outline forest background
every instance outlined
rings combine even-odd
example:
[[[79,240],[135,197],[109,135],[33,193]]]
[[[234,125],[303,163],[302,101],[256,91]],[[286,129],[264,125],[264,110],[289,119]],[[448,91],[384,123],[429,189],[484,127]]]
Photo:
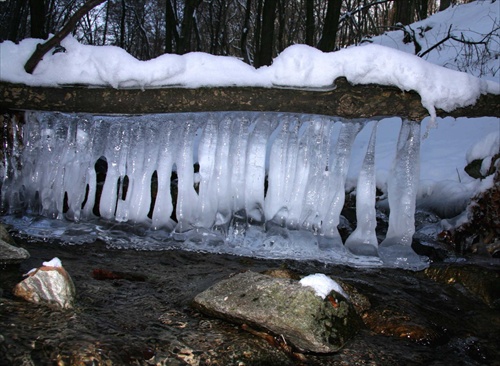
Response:
[[[415,44],[415,55],[424,52],[418,45],[416,33],[423,30],[412,29],[410,23],[423,19],[454,4],[467,3],[471,0],[153,0],[109,0],[97,6],[85,14],[73,31],[73,36],[82,44],[119,46],[140,60],[147,60],[165,53],[184,54],[195,50],[215,55],[234,56],[256,67],[271,64],[273,58],[291,44],[306,44],[327,52],[332,51],[351,45],[370,42],[370,38],[390,30],[401,30],[405,34],[404,42]],[[28,37],[44,39],[60,30],[68,21],[72,14],[84,4],[86,0],[2,0],[0,4],[0,41],[9,40],[16,42]]]

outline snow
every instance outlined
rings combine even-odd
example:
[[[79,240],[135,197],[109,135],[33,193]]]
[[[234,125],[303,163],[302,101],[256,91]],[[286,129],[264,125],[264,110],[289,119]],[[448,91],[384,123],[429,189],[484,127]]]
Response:
[[[500,136],[498,131],[490,133],[470,147],[466,154],[466,160],[468,164],[474,160],[487,158],[499,153],[500,151]]]
[[[44,267],[47,267],[62,268],[62,264],[61,260],[57,257],[55,257],[49,261],[46,261],[42,263],[43,268]],[[23,275],[26,276],[36,272],[39,269],[37,268],[33,268]]]
[[[60,259],[57,257],[55,257],[49,261],[43,262],[42,265],[46,267],[62,267],[62,263]]]
[[[493,31],[493,36],[487,49],[481,45],[476,45],[470,48],[459,42],[449,39],[439,46],[423,56],[426,61],[456,70],[465,71],[470,74],[497,82],[499,78],[499,70],[498,53],[500,49],[500,44],[498,40],[498,34],[500,6],[497,1],[483,1],[479,0],[458,6],[452,6],[441,12],[436,13],[430,17],[406,27],[408,31],[414,30],[417,42],[422,46],[421,54],[447,37],[449,31],[452,36],[473,41],[485,41],[485,36]],[[413,42],[403,43],[404,33],[401,29],[385,33],[380,36],[372,38],[367,41],[393,48],[412,54],[416,51]]]
[[[316,293],[316,295],[324,299],[329,295],[332,290],[344,296],[347,300],[349,297],[338,283],[329,277],[324,274],[316,273],[317,274],[312,274],[305,277],[300,280],[300,285],[308,287],[312,287]]]

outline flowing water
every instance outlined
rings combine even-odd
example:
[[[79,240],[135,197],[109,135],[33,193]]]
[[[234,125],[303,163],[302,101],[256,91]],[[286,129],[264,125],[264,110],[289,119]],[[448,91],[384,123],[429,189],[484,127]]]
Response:
[[[259,271],[286,267],[300,274],[325,273],[355,287],[370,300],[372,314],[382,314],[372,330],[364,328],[337,353],[329,355],[305,354],[307,365],[493,365],[499,359],[498,340],[500,333],[500,318],[498,309],[491,309],[458,284],[438,284],[418,272],[383,268],[361,269],[312,261],[270,260],[218,254],[177,251],[145,251],[108,249],[103,242],[81,245],[60,245],[56,243],[30,242],[17,238],[18,242],[31,252],[31,258],[18,267],[3,268],[0,275],[0,365],[110,365],[298,365],[304,363],[236,325],[199,314],[189,306],[194,296],[223,278],[245,270]],[[57,310],[29,303],[13,297],[11,290],[16,282],[22,280],[22,274],[55,256],[59,257],[75,283],[77,294],[74,310]],[[115,278],[99,276],[98,270],[114,272]],[[397,324],[393,326],[385,324],[391,320]]]

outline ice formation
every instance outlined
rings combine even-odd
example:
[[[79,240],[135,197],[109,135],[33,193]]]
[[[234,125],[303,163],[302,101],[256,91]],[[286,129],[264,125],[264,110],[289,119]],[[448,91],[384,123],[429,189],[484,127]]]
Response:
[[[311,259],[371,266],[383,264],[377,254],[377,239],[375,235],[375,191],[374,154],[376,127],[372,131],[357,188],[358,227],[347,240],[347,250],[338,231],[345,195],[345,186],[352,146],[357,135],[367,124],[363,121],[345,121],[339,118],[296,114],[232,112],[130,116],[100,116],[46,112],[28,112],[23,130],[23,146],[14,146],[6,166],[2,188],[2,212],[7,213],[23,213],[53,218],[57,222],[80,223],[98,220],[95,236],[103,235],[105,226],[122,225],[135,224],[148,232],[148,237],[156,240],[156,248],[162,248],[160,243],[175,240],[180,248],[270,257]],[[383,244],[385,264],[417,269],[428,265],[411,248],[419,163],[419,123],[406,121],[402,125],[389,191],[390,215],[389,231]],[[84,230],[76,226],[61,228],[52,223],[40,231],[65,232]],[[132,235],[124,235],[132,246],[144,245]],[[404,248],[402,261],[400,248]],[[393,246],[398,252],[392,255]]]

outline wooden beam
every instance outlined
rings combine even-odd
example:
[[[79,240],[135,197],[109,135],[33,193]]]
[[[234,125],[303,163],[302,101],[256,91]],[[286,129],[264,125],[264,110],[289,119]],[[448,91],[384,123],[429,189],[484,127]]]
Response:
[[[404,92],[397,88],[377,85],[351,85],[344,78],[336,79],[336,88],[331,90],[319,90],[249,87],[219,87],[190,89],[177,87],[140,90],[136,89],[91,88],[85,86],[51,87],[32,87],[18,84],[0,83],[0,108],[16,110],[46,110],[66,112],[83,112],[97,114],[127,114],[170,113],[216,111],[258,111],[285,112],[337,116],[347,118],[371,118],[395,116],[419,121],[428,115],[428,111],[422,107],[420,97],[415,91]],[[448,112],[437,110],[439,116],[466,117],[474,117],[489,116],[500,117],[500,95],[481,95],[475,105]]]

